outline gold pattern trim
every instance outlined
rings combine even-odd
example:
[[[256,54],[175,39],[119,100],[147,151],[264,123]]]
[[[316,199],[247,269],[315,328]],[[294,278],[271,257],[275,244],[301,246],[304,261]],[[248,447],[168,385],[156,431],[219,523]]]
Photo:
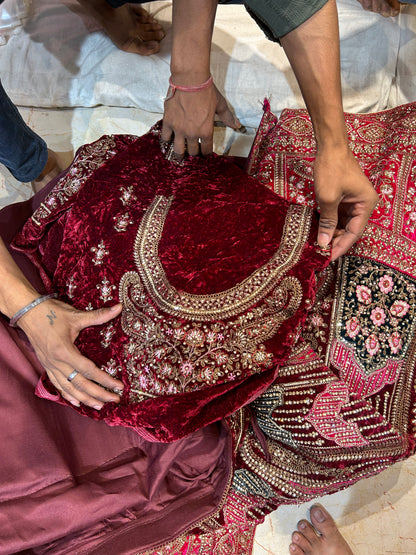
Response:
[[[177,290],[168,281],[158,255],[158,247],[162,234],[165,221],[173,199],[158,195],[148,209],[139,227],[134,247],[135,262],[144,284],[157,306],[169,314],[197,321],[217,320],[219,318],[229,318],[246,310],[255,304],[275,287],[277,277],[281,278],[287,272],[299,261],[305,241],[309,234],[312,216],[311,209],[298,205],[291,205],[288,210],[282,236],[281,244],[270,260],[237,285],[219,293],[204,295],[196,295]]]

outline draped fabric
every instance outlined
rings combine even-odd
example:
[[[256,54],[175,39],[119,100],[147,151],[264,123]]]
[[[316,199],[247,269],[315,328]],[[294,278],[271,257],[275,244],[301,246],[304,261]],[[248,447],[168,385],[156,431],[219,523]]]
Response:
[[[287,329],[286,347],[269,382],[267,369],[247,377],[246,383],[257,377],[266,385],[225,411],[224,419],[195,431],[180,427],[187,436],[173,443],[155,443],[155,426],[144,426],[149,442],[126,426],[110,426],[78,414],[74,409],[32,395],[41,369],[23,338],[3,324],[6,337],[2,379],[12,376],[21,383],[3,390],[0,411],[9,413],[4,428],[0,428],[6,455],[0,461],[0,474],[7,476],[0,513],[0,533],[14,549],[0,547],[0,554],[30,548],[36,553],[139,553],[149,555],[250,554],[256,525],[280,504],[295,503],[340,490],[414,453],[415,279],[416,163],[416,104],[412,104],[379,114],[345,115],[352,149],[381,198],[361,240],[337,263],[327,264],[327,258],[314,247],[315,223],[309,234],[299,234],[299,227],[283,227],[293,205],[314,210],[312,173],[315,147],[311,122],[305,110],[288,110],[277,120],[266,104],[264,115],[247,165],[257,184],[220,159],[189,161],[193,185],[187,187],[185,166],[171,169],[175,177],[167,188],[159,178],[164,170],[153,132],[138,141],[132,137],[103,138],[100,142],[83,148],[71,169],[51,187],[13,243],[26,253],[26,271],[38,269],[47,290],[57,287],[63,299],[84,308],[113,303],[124,290],[125,315],[114,334],[87,331],[79,341],[91,359],[110,348],[100,344],[115,337],[135,349],[135,339],[126,331],[157,321],[161,328],[172,316],[155,293],[185,291],[181,303],[196,297],[226,292],[272,261],[284,229],[303,240],[300,255],[319,271],[315,279],[293,266],[281,279],[297,277],[307,295],[297,308],[296,328]],[[150,169],[141,172],[146,185],[139,197],[135,165],[142,144],[152,155]],[[156,213],[159,232],[148,243],[141,223],[151,224]],[[98,238],[89,214],[112,222]],[[164,271],[166,289],[149,290],[161,266]],[[38,394],[60,401],[45,379],[37,388]],[[118,254],[109,237],[115,236],[124,267],[117,275],[113,263]],[[184,320],[195,337],[209,324]],[[42,458],[21,439],[28,436],[45,450]],[[189,393],[211,396],[213,385],[201,384]],[[108,288],[100,288],[109,259],[113,255]],[[223,380],[240,400],[240,380]],[[142,539],[141,517],[147,514],[152,525]],[[87,269],[85,291],[76,271],[83,263]],[[214,167],[229,180],[229,187],[216,180]],[[158,259],[147,275],[137,267]],[[217,259],[209,253],[221,242],[226,242]],[[118,375],[131,380],[127,362]],[[244,249],[246,266],[234,265]],[[233,212],[228,203],[230,191],[236,194]],[[110,280],[118,278],[126,287],[117,287]],[[269,352],[271,341],[265,341],[262,353]],[[206,194],[207,175],[214,184]],[[86,237],[76,245],[71,244],[75,236]],[[216,230],[211,243],[207,228]],[[90,497],[80,495],[85,484]],[[282,323],[275,334],[286,332]],[[156,191],[149,185],[155,175]],[[213,198],[220,218],[210,204]],[[195,175],[202,175],[200,189]],[[15,516],[25,514],[23,523]]]
[[[108,403],[99,411],[81,405],[78,412],[111,424],[131,426],[148,439],[171,442],[230,414],[255,398],[273,382],[280,366],[284,364],[314,300],[316,280],[315,273],[323,269],[329,259],[315,245],[317,218],[309,208],[289,203],[255,181],[229,160],[217,156],[189,159],[183,166],[174,165],[163,157],[159,147],[158,128],[140,138],[106,137],[81,151],[66,178],[60,181],[15,239],[13,245],[30,254],[38,267],[47,289],[58,292],[61,299],[85,311],[122,301],[123,315],[112,322],[83,331],[77,341],[78,348],[100,367],[126,384],[120,404]],[[46,378],[38,392],[64,402]],[[105,163],[94,169],[100,159]]]

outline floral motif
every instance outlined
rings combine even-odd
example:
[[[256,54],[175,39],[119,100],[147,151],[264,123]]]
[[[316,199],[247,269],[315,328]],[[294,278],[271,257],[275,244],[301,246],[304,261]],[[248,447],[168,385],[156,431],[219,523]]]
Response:
[[[109,252],[103,240],[101,240],[97,247],[91,247],[90,251],[94,253],[94,256],[92,260],[92,261],[95,265],[99,265],[103,264],[104,258],[106,256],[110,253]]]
[[[347,257],[343,263],[342,281],[340,285],[342,313],[338,320],[341,325],[337,330],[337,335],[348,348],[353,350],[356,361],[367,376],[374,371],[385,367],[388,362],[392,360],[398,361],[404,357],[411,337],[415,323],[416,287],[412,279],[379,263],[366,261],[353,257]]]
[[[120,190],[121,194],[120,199],[124,207],[125,206],[126,206],[133,202],[137,200],[137,196],[135,195],[134,194],[134,188],[131,184],[130,186],[124,187],[120,187]]]
[[[390,335],[388,339],[388,343],[393,354],[396,354],[401,350],[403,345],[402,338],[399,332],[395,331]]]
[[[235,380],[273,367],[274,357],[264,343],[275,331],[279,325],[282,317],[288,317],[299,303],[300,285],[293,277],[284,278],[263,302],[248,312],[224,321],[195,321],[167,316],[155,310],[152,302],[145,292],[144,284],[137,272],[126,272],[120,283],[120,299],[124,308],[122,314],[122,327],[130,338],[125,347],[125,360],[131,383],[135,384],[130,393],[132,400],[137,401],[146,396],[185,392],[200,388],[201,384],[212,385]]]
[[[127,212],[121,215],[115,216],[114,215],[113,219],[115,222],[114,229],[118,232],[122,232],[126,231],[127,227],[135,222],[134,221],[130,216],[131,215]]]
[[[386,294],[392,291],[394,283],[393,279],[390,275],[384,274],[380,279],[378,283],[379,287],[382,292]]]
[[[375,334],[370,334],[365,341],[365,346],[368,353],[372,356],[378,353],[380,349],[380,344],[378,338]]]
[[[107,278],[105,277],[101,282],[101,283],[96,285],[96,287],[100,292],[100,299],[101,299],[105,302],[109,301],[113,299],[113,292],[116,288],[116,286],[111,284]]]
[[[346,322],[346,326],[347,334],[350,338],[354,338],[357,336],[361,329],[359,317],[353,316]]]
[[[109,346],[114,335],[116,330],[113,324],[110,324],[100,331],[100,335],[102,336],[101,345],[105,348],[109,347]]]
[[[385,311],[380,307],[376,307],[371,311],[370,318],[374,324],[374,325],[379,326],[380,326],[385,323],[386,317]]]
[[[410,306],[406,301],[402,300],[396,300],[391,307],[390,310],[391,315],[395,317],[400,318],[404,317],[408,312],[410,308]]]
[[[371,304],[372,300],[371,290],[367,287],[363,285],[357,285],[356,290],[356,294],[359,302],[363,304],[367,305]]]

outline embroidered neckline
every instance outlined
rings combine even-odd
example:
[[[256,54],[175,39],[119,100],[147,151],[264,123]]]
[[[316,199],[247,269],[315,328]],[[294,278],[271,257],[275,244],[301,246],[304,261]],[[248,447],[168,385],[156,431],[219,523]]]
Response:
[[[144,215],[138,230],[134,246],[134,257],[137,268],[145,287],[158,307],[170,314],[196,321],[205,321],[232,317],[248,309],[267,295],[276,286],[276,277],[280,278],[286,273],[299,261],[305,241],[309,234],[312,216],[311,210],[307,207],[299,205],[289,206],[284,226],[280,245],[272,257],[263,265],[242,281],[231,288],[214,294],[197,295],[177,290],[168,280],[158,254],[158,248],[162,235],[165,222],[174,197],[156,196]]]

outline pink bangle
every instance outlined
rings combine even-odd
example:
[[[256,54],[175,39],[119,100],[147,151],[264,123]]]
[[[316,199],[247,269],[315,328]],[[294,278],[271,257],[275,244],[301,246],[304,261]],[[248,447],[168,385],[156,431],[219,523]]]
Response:
[[[198,92],[202,90],[207,89],[213,82],[213,78],[211,74],[207,81],[199,85],[189,86],[185,86],[175,85],[172,81],[170,76],[169,79],[169,87],[167,95],[164,101],[171,99],[174,95],[177,89],[183,92]]]

